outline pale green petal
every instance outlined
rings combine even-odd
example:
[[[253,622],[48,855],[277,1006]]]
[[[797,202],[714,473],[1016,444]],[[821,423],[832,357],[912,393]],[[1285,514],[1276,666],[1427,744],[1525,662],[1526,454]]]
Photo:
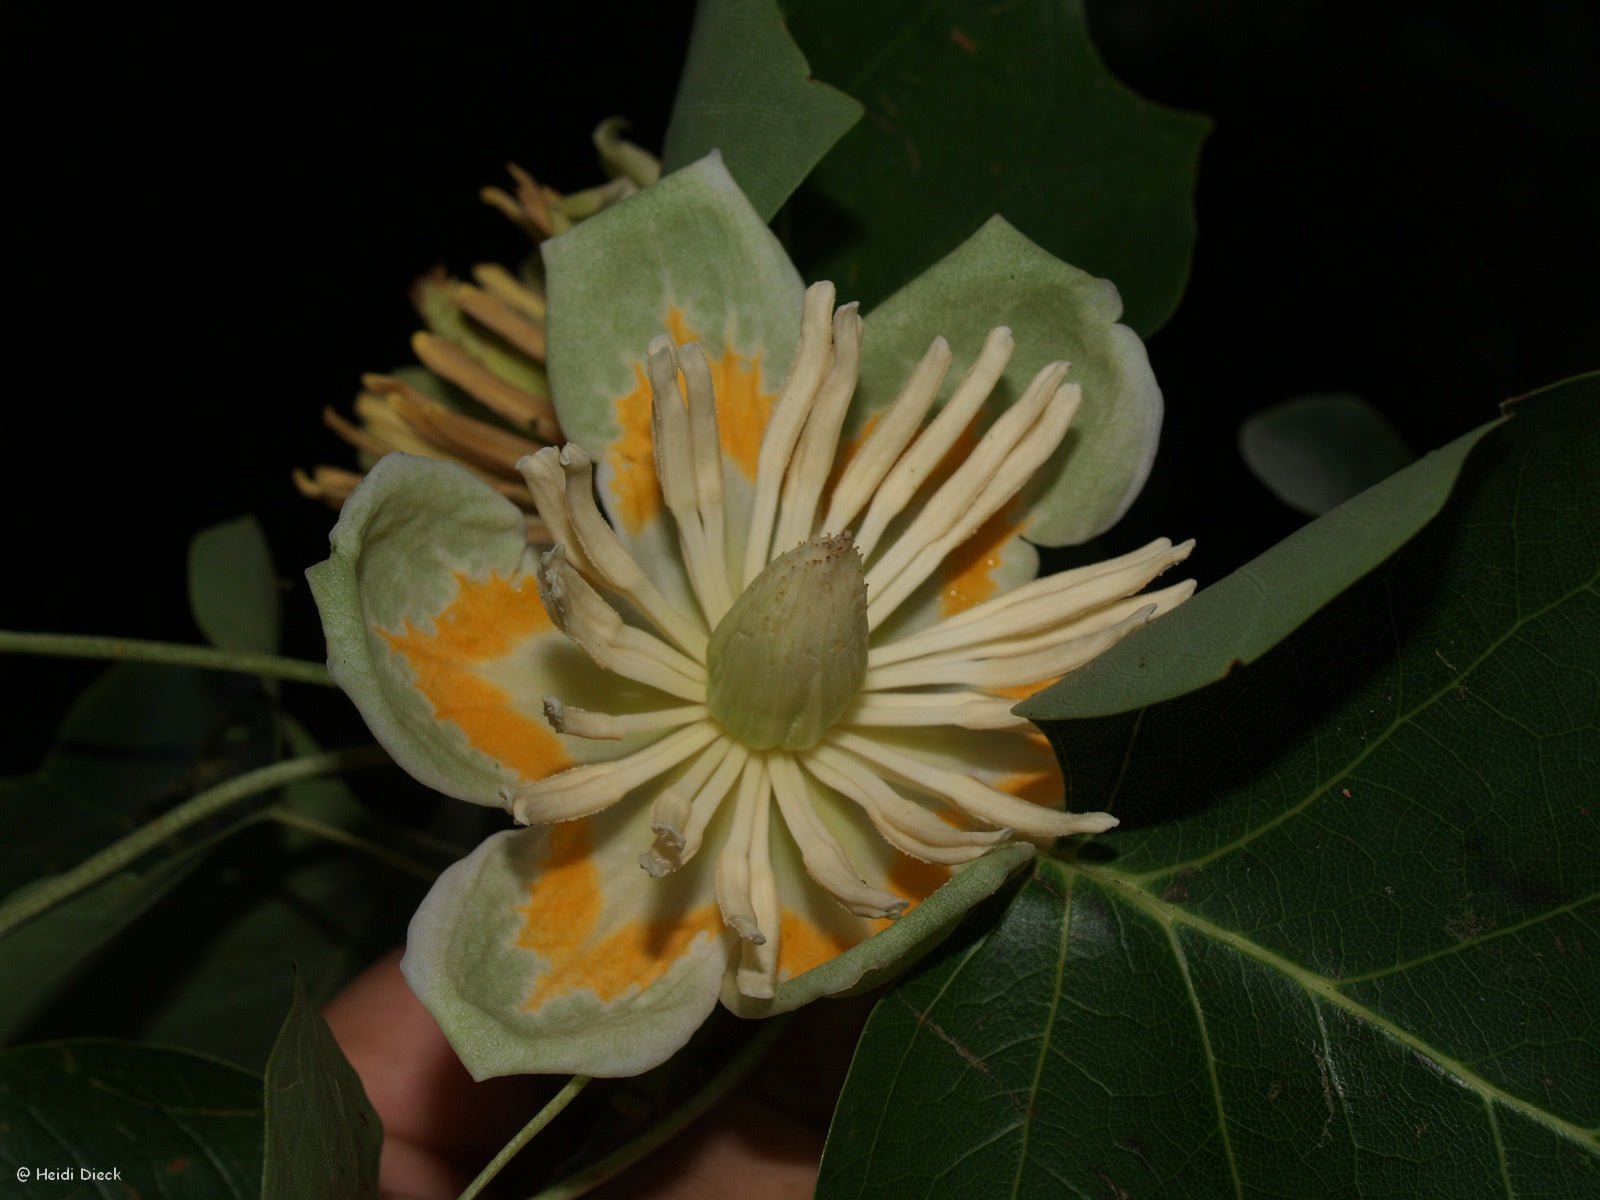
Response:
[[[723,445],[752,472],[765,416],[759,397],[775,397],[797,346],[803,286],[787,256],[714,153],[543,245],[549,303],[548,362],[557,411],[565,435],[597,459],[601,498],[625,538],[635,536],[660,516],[650,450],[649,389],[643,365],[650,340],[664,333],[700,342],[714,371]]]
[[[414,991],[432,1013],[475,1078],[522,1073],[557,1072],[607,1076],[632,1076],[658,1065],[683,1045],[715,1007],[733,936],[724,930],[710,881],[710,855],[663,879],[652,878],[639,867],[639,854],[650,842],[649,805],[635,799],[587,820],[495,835],[442,875],[413,918],[402,968]]]
[[[359,709],[375,737],[403,768],[424,784],[449,795],[487,805],[502,804],[501,787],[534,780],[583,759],[623,752],[621,743],[591,743],[554,734],[543,717],[543,695],[558,691],[575,704],[592,703],[596,673],[583,655],[556,631],[543,610],[531,572],[525,570],[526,519],[520,510],[458,465],[393,453],[380,460],[345,505],[330,537],[331,557],[307,571],[328,639],[329,671]]]
[[[894,398],[910,364],[915,363],[936,333],[947,338],[954,354],[946,392],[974,360],[989,330],[1005,324],[1013,333],[1017,350],[987,411],[990,416],[1019,397],[1038,368],[1061,358],[1072,363],[1067,380],[1082,387],[1083,402],[1061,450],[1027,493],[1032,507],[1025,535],[1041,545],[1080,543],[1108,529],[1127,509],[1147,478],[1154,457],[1162,416],[1161,396],[1140,338],[1118,322],[1123,307],[1114,286],[1055,259],[996,216],[967,241],[869,315],[860,384],[851,417],[853,428]]]

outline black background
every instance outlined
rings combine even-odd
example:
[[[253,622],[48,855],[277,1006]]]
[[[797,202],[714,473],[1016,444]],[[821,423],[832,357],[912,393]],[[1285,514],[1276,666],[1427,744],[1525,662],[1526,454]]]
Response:
[[[408,361],[410,280],[432,265],[515,260],[526,248],[519,233],[474,197],[513,159],[564,191],[597,181],[588,131],[613,112],[633,119],[635,139],[658,148],[688,32],[691,4],[449,7],[424,18],[332,16],[248,4],[201,9],[7,4],[0,12],[6,258],[0,627],[196,640],[185,599],[184,546],[198,528],[253,510],[266,525],[285,584],[288,654],[320,658],[320,636],[301,571],[323,555],[333,514],[292,491],[290,468],[349,459],[318,417],[327,404],[347,411],[360,374]],[[1600,20],[1588,0],[1511,4],[1433,2],[1364,7],[1321,0],[1104,0],[1090,5],[1091,26],[1113,71],[1149,98],[1213,115],[1217,123],[1202,160],[1194,276],[1180,313],[1149,345],[1168,402],[1163,454],[1121,540],[1161,533],[1200,538],[1196,574],[1213,581],[1299,523],[1248,479],[1233,448],[1236,425],[1248,413],[1306,390],[1350,389],[1378,403],[1419,451],[1492,416],[1497,401],[1597,364],[1594,286],[1600,278],[1600,101],[1586,73],[1600,58]],[[2,770],[34,766],[70,699],[98,667],[11,657],[0,661],[6,699]],[[312,700],[331,721],[342,711],[332,695]]]

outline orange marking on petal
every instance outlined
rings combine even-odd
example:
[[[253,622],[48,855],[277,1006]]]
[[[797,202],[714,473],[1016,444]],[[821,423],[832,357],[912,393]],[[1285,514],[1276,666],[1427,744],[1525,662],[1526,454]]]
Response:
[[[1005,546],[1023,527],[1014,515],[1015,502],[1007,502],[970,537],[947,556],[936,577],[943,582],[939,597],[940,617],[950,617],[989,598],[998,590],[992,572],[1002,564]],[[921,495],[932,496],[969,457],[979,442],[977,430],[981,414],[956,439],[930,475]]]
[[[413,672],[415,685],[431,704],[435,717],[461,727],[472,746],[514,770],[525,780],[535,781],[572,764],[559,740],[540,717],[523,712],[504,688],[484,677],[475,668],[508,657],[520,642],[554,628],[532,583],[515,583],[495,573],[480,581],[456,571],[457,595],[435,619],[432,633],[406,620],[402,632],[375,628],[394,654],[404,657]]]
[[[1020,532],[1021,525],[1012,518],[1012,504],[1007,504],[987,520],[971,537],[948,556],[941,568],[944,583],[939,599],[940,617],[950,617],[991,597],[998,588],[992,572],[1002,564],[1005,546]]]
[[[607,449],[607,460],[614,474],[608,485],[615,503],[614,508],[629,530],[637,531],[657,515],[663,505],[654,463],[652,427],[652,392],[643,362],[634,362],[634,388],[614,401],[620,432]]]
[[[620,432],[606,452],[613,474],[610,486],[616,509],[629,530],[636,532],[660,513],[662,502],[654,461],[651,408],[652,394],[644,362],[634,362],[634,387],[614,402]],[[755,477],[761,441],[776,397],[761,389],[761,354],[743,355],[725,345],[722,355],[707,355],[718,414],[719,435],[722,451],[751,481]],[[666,319],[669,334],[677,345],[700,340],[702,335],[688,324],[684,311],[672,305]]]
[[[529,901],[518,908],[525,921],[516,945],[539,954],[548,964],[525,1004],[532,1009],[555,997],[585,990],[608,1003],[634,988],[646,989],[669,970],[702,931],[716,937],[723,925],[716,905],[705,905],[677,918],[660,920],[633,919],[597,938],[604,905],[601,876],[591,857],[591,832],[587,820],[557,825],[550,830],[550,857],[528,888]]]
[[[516,943],[521,947],[535,950],[552,962],[569,958],[586,942],[599,920],[603,905],[599,872],[590,857],[591,841],[588,819],[549,826],[547,835],[549,855],[540,872],[528,885],[528,902],[519,908],[526,921]]]
[[[781,978],[791,978],[835,958],[865,938],[854,938],[841,929],[824,929],[801,914],[786,908],[782,912],[779,940],[778,969]],[[887,890],[909,902],[906,912],[911,911],[950,878],[950,869],[900,855],[886,881]],[[893,923],[889,918],[868,921],[869,931],[865,936],[881,931]]]
[[[1046,764],[1037,770],[1019,772],[1007,775],[994,782],[994,786],[999,790],[1042,807],[1057,808],[1062,806],[1064,794],[1064,781],[1058,765],[1053,759],[1044,760]]]
[[[1029,698],[1038,692],[1058,681],[1063,676],[1056,676],[1033,682],[986,689],[992,694],[1020,701]]]
[[[901,854],[890,872],[886,882],[888,890],[911,904],[907,912],[929,896],[951,877],[950,868],[937,864],[924,862]]]
[[[802,915],[786,908],[782,912],[779,937],[778,971],[780,978],[791,978],[833,959],[855,944],[856,940],[837,930],[825,930]]]

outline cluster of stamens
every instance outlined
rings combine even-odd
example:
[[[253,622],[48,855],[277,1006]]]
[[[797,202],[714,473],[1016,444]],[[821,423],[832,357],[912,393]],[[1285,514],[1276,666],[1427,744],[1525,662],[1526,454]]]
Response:
[[[770,856],[774,802],[811,878],[855,915],[894,917],[907,901],[863,880],[813,802],[818,788],[842,795],[898,850],[929,863],[960,865],[1014,836],[1041,840],[1108,829],[1117,822],[1105,813],[1075,814],[1037,805],[872,737],[873,729],[946,725],[1026,736],[1032,727],[1010,711],[1015,699],[998,692],[1050,680],[1087,662],[1137,626],[1188,597],[1192,581],[1143,595],[1139,590],[1190,550],[1162,539],[1118,559],[1035,581],[880,645],[874,633],[929,581],[946,557],[1007,504],[1058,448],[1081,399],[1062,362],[1049,364],[940,482],[940,468],[992,393],[1013,352],[1010,330],[997,327],[948,401],[923,428],[952,359],[947,342],[938,337],[829,489],[860,362],[863,324],[854,304],[833,311],[833,286],[819,283],[806,293],[799,349],[764,432],[748,511],[730,511],[710,368],[699,346],[657,337],[648,350],[656,470],[694,604],[686,609],[671,602],[598,510],[592,458],[576,445],[541,450],[518,464],[556,544],[537,569],[540,594],[555,624],[602,668],[663,694],[661,707],[621,715],[581,710],[549,697],[545,713],[556,730],[583,738],[632,739],[647,743],[611,761],[584,764],[507,793],[507,805],[524,824],[561,821],[593,814],[676,769],[654,795],[643,869],[658,877],[679,869],[699,851],[719,812],[732,803],[717,860],[716,891],[725,921],[742,939],[737,985],[748,996],[772,995],[781,906]],[[651,628],[630,624],[605,596],[616,597]]]

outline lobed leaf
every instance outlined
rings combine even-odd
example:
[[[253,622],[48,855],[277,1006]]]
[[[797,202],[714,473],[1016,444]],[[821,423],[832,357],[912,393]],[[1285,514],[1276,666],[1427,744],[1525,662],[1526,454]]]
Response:
[[[861,118],[862,106],[849,96],[811,77],[805,57],[785,29],[775,0],[703,0],[697,9],[688,52],[665,139],[662,168],[670,173],[720,149],[730,172],[763,220],[769,221],[827,151]]]
[[[1035,1194],[1589,1196],[1600,1186],[1600,962],[1594,952],[1600,905],[1600,562],[1600,374],[1521,400],[1471,457],[1445,513],[1396,555],[1254,664],[1205,689],[1134,713],[1058,724],[1051,731],[1068,767],[1069,806],[1113,802],[1125,825],[1074,859],[1044,859],[995,925],[903,982],[874,1010],[836,1115],[819,1182],[819,1195]]]
[[[830,278],[868,309],[961,243],[996,212],[1057,257],[1114,282],[1126,302],[1129,325],[1147,335],[1171,315],[1186,282],[1195,228],[1192,200],[1200,146],[1209,122],[1144,101],[1110,76],[1091,43],[1081,0],[1033,0],[997,5],[975,0],[938,0],[930,4],[860,4],[842,0],[793,0],[785,6],[794,35],[817,74],[864,102],[867,114],[813,171],[788,214],[795,254],[809,278]]]

